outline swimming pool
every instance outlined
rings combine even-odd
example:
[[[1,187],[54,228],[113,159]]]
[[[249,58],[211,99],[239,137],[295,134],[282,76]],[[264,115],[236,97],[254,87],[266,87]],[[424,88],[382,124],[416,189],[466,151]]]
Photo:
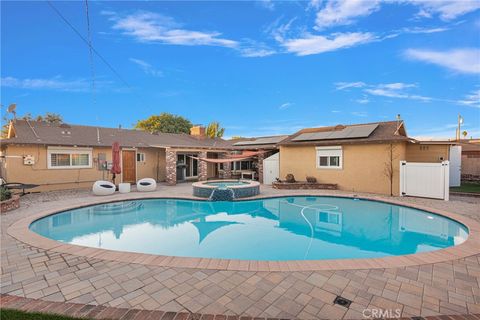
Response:
[[[303,197],[287,197],[229,202],[220,202],[168,199],[135,200],[98,205],[71,210],[45,217],[33,222],[30,226],[31,230],[45,237],[62,242],[96,248],[174,256],[231,259],[279,261],[294,260],[312,260],[385,257],[432,251],[464,243],[468,236],[467,228],[458,222],[439,215],[411,208],[381,202],[334,197]]]

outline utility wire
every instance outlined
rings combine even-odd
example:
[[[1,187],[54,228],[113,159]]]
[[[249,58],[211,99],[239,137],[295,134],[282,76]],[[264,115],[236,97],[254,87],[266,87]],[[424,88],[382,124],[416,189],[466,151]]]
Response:
[[[75,32],[90,49],[93,53],[95,53],[108,68],[117,76],[124,85],[131,89],[132,88],[129,84],[116,70],[103,56],[99,53],[85,37],[74,27],[58,9],[52,4],[50,0],[45,0],[48,4],[57,15]]]
[[[89,49],[89,58],[91,73],[92,87],[92,91],[93,105],[97,104],[96,103],[96,94],[95,77],[95,73],[94,58],[92,48],[92,38],[90,24],[89,13],[88,0],[85,0],[86,19],[87,25],[87,37]]]

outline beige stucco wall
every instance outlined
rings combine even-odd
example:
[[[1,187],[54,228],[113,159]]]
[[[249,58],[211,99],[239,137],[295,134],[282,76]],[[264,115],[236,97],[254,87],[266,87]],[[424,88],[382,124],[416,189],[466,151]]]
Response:
[[[385,172],[386,168],[390,166],[390,144],[364,144],[360,145],[343,145],[343,169],[318,169],[316,166],[316,151],[315,146],[280,146],[280,175],[283,180],[288,173],[293,173],[297,180],[305,180],[307,176],[315,176],[320,183],[333,183],[338,184],[339,189],[348,191],[363,192],[368,192],[382,194],[390,194],[390,179]],[[393,144],[393,173],[392,190],[394,195],[399,195],[399,169],[400,161],[405,159],[406,148],[405,143]]]
[[[90,188],[94,181],[102,179],[111,180],[111,174],[107,171],[98,170],[98,153],[105,153],[108,161],[112,161],[111,154],[111,148],[98,147],[92,150],[93,163],[92,168],[72,169],[47,169],[47,146],[39,145],[12,145],[3,150],[7,156],[4,161],[4,169],[5,179],[9,182],[16,182],[38,184],[41,186],[33,191],[40,191],[64,189],[79,188]],[[157,163],[159,164],[158,175],[158,181],[165,181],[165,149],[142,148],[137,151],[146,153],[146,163],[137,162],[137,180],[146,177],[151,177],[157,180]],[[35,165],[23,165],[22,155],[33,155],[35,158]],[[117,181],[121,182],[121,176]]]
[[[421,144],[423,145],[415,144],[408,144],[406,150],[406,160],[412,162],[441,162],[449,159],[449,145],[433,145]]]

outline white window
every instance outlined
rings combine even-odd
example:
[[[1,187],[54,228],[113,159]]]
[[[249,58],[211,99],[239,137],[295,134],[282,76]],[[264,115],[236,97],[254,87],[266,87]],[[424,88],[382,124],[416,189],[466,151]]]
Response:
[[[92,148],[65,148],[49,147],[47,151],[47,165],[48,169],[69,169],[88,168],[92,167]]]
[[[136,154],[137,160],[137,162],[145,162],[146,157],[145,154],[146,153],[138,153]]]
[[[324,169],[342,169],[343,165],[343,155],[341,146],[330,146],[328,147],[316,147],[316,158],[317,168]]]

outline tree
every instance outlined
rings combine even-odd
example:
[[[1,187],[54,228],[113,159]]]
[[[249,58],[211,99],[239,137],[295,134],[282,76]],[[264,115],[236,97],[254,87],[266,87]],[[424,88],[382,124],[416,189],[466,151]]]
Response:
[[[59,114],[47,112],[45,115],[38,115],[34,118],[31,113],[27,113],[18,119],[21,119],[19,120],[36,121],[41,121],[54,124],[59,124],[63,123],[63,119],[61,115]]]
[[[467,131],[463,131],[462,134],[464,138],[465,140],[468,134],[468,132]]]
[[[146,119],[137,121],[135,128],[154,133],[160,132],[165,133],[184,133],[189,134],[192,123],[187,119],[181,116],[175,115],[168,113],[162,113],[159,115],[153,115]]]
[[[212,138],[219,138],[223,137],[225,130],[225,129],[221,127],[219,122],[214,121],[210,123],[209,123],[206,129],[206,136]]]
[[[245,137],[239,136],[232,136],[231,139],[232,140],[245,139]]]
[[[395,168],[394,164],[395,164],[398,158],[397,150],[396,145],[390,143],[386,150],[389,155],[389,159],[385,162],[384,167],[384,174],[387,178],[389,182],[390,186],[390,195],[393,196],[393,181],[395,172]]]

